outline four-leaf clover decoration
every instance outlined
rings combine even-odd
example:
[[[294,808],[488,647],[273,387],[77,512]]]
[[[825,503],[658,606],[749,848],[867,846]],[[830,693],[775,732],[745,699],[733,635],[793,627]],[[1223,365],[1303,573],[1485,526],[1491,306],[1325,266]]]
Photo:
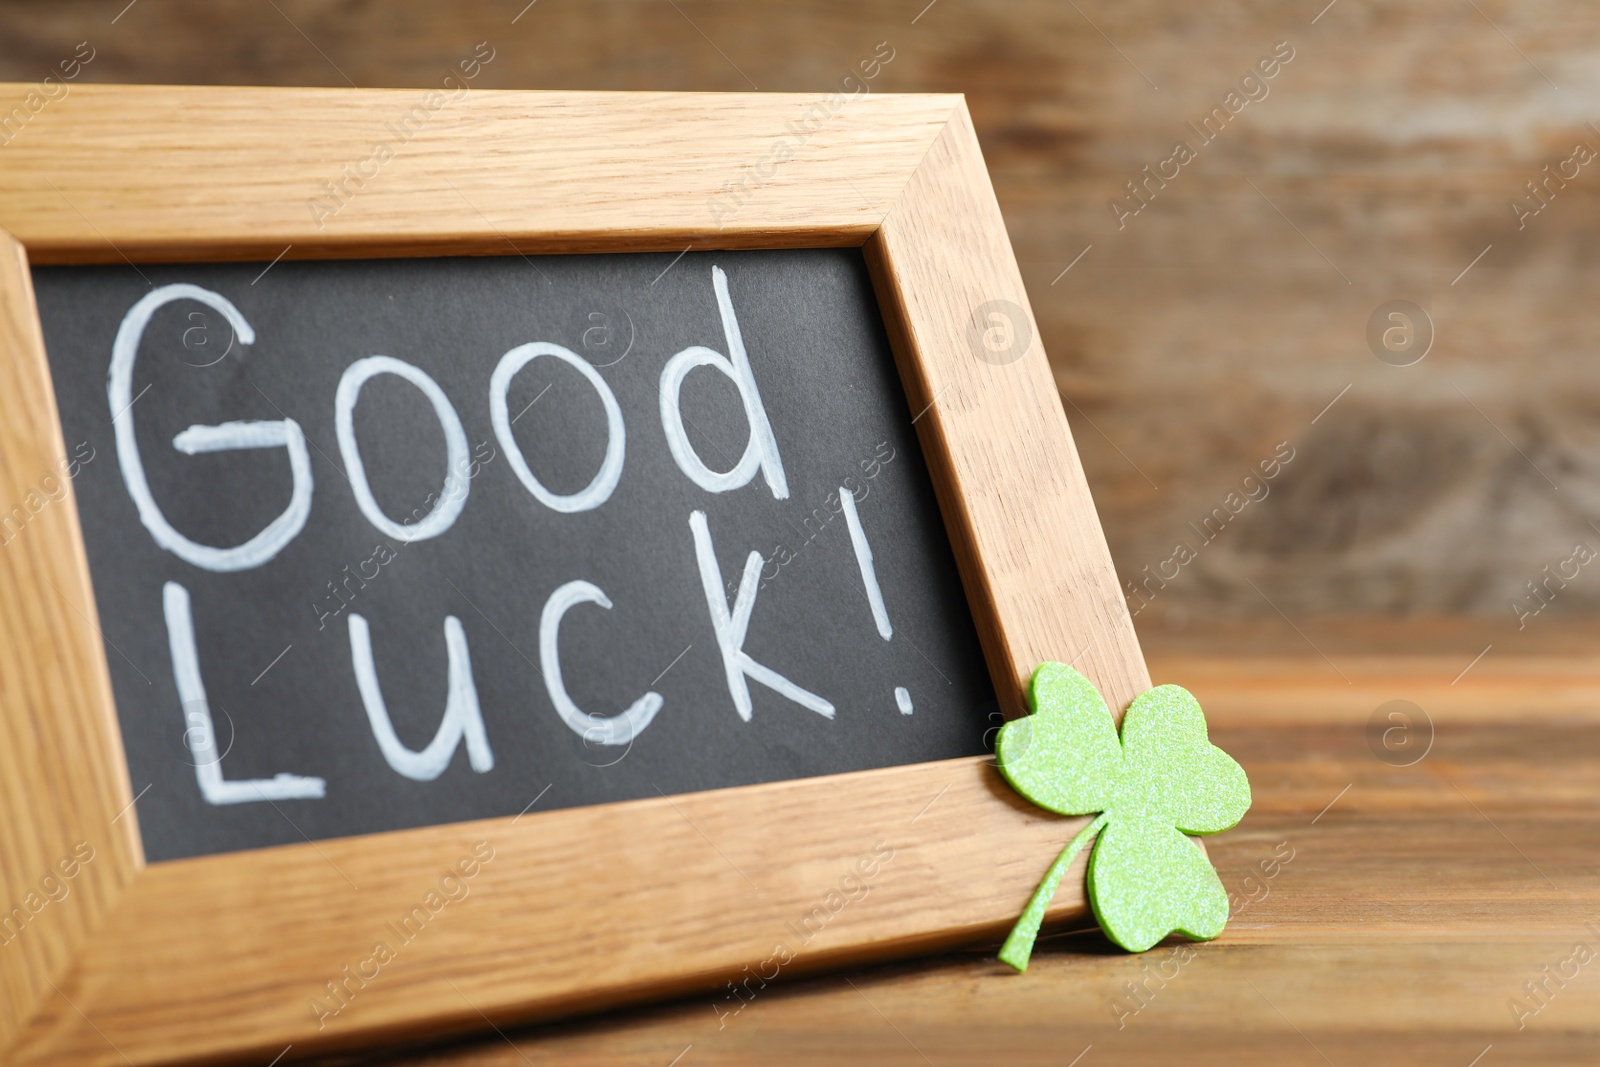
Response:
[[[1066,664],[1049,661],[1036,670],[1028,693],[1033,713],[1005,724],[996,742],[997,765],[1009,783],[1033,804],[1062,815],[1098,815],[1070,842],[1052,865],[998,955],[1019,972],[1026,968],[1044,913],[1067,867],[1085,843],[1098,834],[1088,867],[1088,895],[1100,926],[1111,939],[1129,951],[1142,952],[1175,931],[1195,940],[1209,940],[1222,932],[1230,913],[1227,894],[1205,854],[1184,834],[1212,834],[1235,826],[1251,804],[1250,786],[1241,766],[1209,742],[1204,713],[1195,698],[1180,686],[1165,685],[1148,690],[1132,702],[1123,718],[1120,739],[1105,701],[1085,677]]]

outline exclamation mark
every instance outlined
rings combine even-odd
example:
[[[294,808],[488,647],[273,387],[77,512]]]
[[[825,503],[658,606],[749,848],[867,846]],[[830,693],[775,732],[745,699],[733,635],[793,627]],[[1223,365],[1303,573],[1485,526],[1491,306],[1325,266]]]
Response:
[[[875,572],[872,553],[863,530],[853,495],[847,488],[840,486],[839,491],[841,505],[878,633],[886,642],[892,638],[893,630]],[[896,704],[901,714],[910,715],[913,711],[911,696],[905,687],[896,687],[895,692]]]

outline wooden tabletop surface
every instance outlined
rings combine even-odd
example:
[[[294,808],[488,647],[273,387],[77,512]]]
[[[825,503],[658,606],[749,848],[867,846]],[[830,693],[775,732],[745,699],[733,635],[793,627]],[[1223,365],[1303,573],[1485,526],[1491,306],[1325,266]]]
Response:
[[[1254,805],[1240,826],[1207,842],[1236,910],[1224,935],[1190,950],[1174,939],[1139,957],[1117,950],[1098,931],[1058,932],[1043,939],[1025,976],[994,960],[995,947],[774,985],[720,1025],[710,995],[412,1052],[379,1061],[391,1067],[510,1067],[563,1064],[989,1064],[1101,1067],[1112,1064],[1452,1065],[1456,1067],[1600,1062],[1600,659],[1489,657],[1462,674],[1460,656],[1151,660],[1156,682],[1181,681],[1201,697],[1215,742],[1244,764],[1254,788]],[[1389,700],[1408,700],[1424,711],[1408,734],[1369,730],[1369,719]]]

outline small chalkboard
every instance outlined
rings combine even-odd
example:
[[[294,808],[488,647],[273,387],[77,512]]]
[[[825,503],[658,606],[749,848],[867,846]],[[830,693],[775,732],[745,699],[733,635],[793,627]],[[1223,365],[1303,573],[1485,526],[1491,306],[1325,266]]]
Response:
[[[988,749],[1042,661],[1070,661],[1118,712],[1151,685],[970,119],[961,97],[872,92],[873,58],[835,94],[541,92],[356,90],[79,85],[30,128],[0,166],[0,874],[0,1061],[22,1067],[288,1062],[697,992],[723,1027],[754,997],[807,971],[1003,938],[1081,821],[1048,815],[1005,784]],[[1083,879],[1066,878],[1044,914],[1049,923],[1088,915]]]
[[[860,251],[828,250],[37,268],[33,280],[66,440],[73,446],[76,493],[147,859],[154,860],[951,758],[982,752],[994,697]]]

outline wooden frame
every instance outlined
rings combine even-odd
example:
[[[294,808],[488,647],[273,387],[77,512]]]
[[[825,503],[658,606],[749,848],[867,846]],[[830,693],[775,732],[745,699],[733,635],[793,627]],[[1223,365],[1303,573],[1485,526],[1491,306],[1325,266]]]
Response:
[[[0,952],[0,1057],[15,1067],[269,1059],[484,1028],[700,989],[716,1002],[880,840],[894,850],[862,900],[839,911],[782,974],[1000,937],[1076,825],[1021,802],[982,757],[577,809],[144,865],[76,509],[70,497],[42,511],[0,558],[0,911],[22,904],[82,841],[94,855]],[[306,203],[383,138],[384,119],[419,105],[425,92],[82,86],[48,105],[0,151],[0,312],[0,501],[19,501],[65,454],[27,264],[223,260],[333,257],[863,245],[909,399],[923,447],[993,678],[1008,713],[1019,711],[1023,684],[1040,660],[1073,658],[1117,711],[1150,684],[963,100],[956,95],[838,96],[473,92],[446,107],[320,228]],[[306,1004],[479,840],[496,850],[465,902],[401,952],[338,1018],[320,1027]],[[969,333],[976,308],[998,299],[1017,305],[1032,341],[1020,360],[979,359]],[[1082,879],[1068,876],[1050,915],[1083,916]],[[0,84],[0,99],[23,99],[30,86]],[[788,141],[792,159],[773,161],[774,145]],[[816,812],[850,812],[848,828]],[[350,893],[325,856],[361,888]],[[794,122],[816,128],[797,146]]]

